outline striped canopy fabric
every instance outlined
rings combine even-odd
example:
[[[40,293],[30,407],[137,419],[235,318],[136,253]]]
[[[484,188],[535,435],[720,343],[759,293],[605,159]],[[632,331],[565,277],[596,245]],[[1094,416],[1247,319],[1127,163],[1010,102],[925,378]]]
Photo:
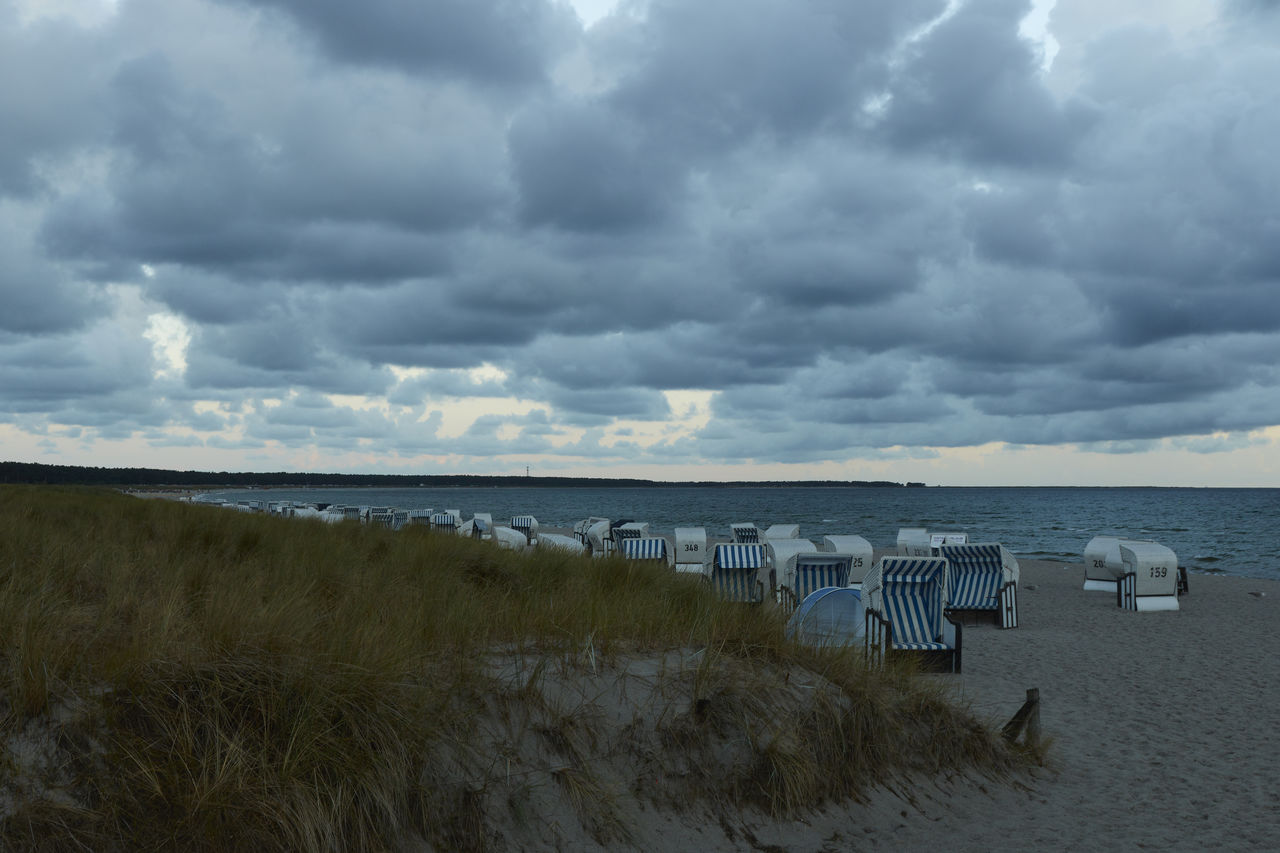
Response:
[[[620,545],[623,557],[632,560],[667,560],[667,543],[665,538],[629,538],[621,540]]]
[[[434,527],[449,528],[451,529],[457,527],[457,520],[455,516],[450,513],[434,513],[431,517],[431,525]]]
[[[829,587],[837,587],[842,588],[847,586],[852,557],[844,555],[808,554],[798,554],[796,558],[794,581],[796,600],[801,601],[818,589]]]
[[[732,525],[732,537],[735,543],[758,543],[760,540],[760,531],[753,525]]]
[[[613,535],[616,541],[621,541],[629,539],[637,539],[641,538],[642,531],[637,528],[631,528],[621,526],[613,529]]]
[[[885,558],[880,563],[880,597],[885,617],[891,626],[893,647],[897,649],[925,650],[950,648],[940,641],[942,630],[943,594],[947,562],[941,559]]]
[[[965,610],[997,610],[1000,605],[1000,590],[1004,581],[1004,568],[1000,544],[958,544],[941,546],[941,555],[949,563],[947,605],[950,609]]]
[[[764,567],[765,563],[764,545],[754,544],[718,544],[714,550],[713,564],[727,568],[740,568],[759,569]]]
[[[513,529],[526,530],[536,526],[536,519],[530,515],[520,515],[512,517],[510,525]]]

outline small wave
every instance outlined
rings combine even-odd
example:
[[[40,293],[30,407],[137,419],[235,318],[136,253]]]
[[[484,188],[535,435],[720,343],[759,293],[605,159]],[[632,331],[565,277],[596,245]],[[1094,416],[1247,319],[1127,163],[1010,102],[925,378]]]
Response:
[[[1191,557],[1192,560],[1200,562],[1220,562],[1221,558],[1213,556],[1199,555]]]

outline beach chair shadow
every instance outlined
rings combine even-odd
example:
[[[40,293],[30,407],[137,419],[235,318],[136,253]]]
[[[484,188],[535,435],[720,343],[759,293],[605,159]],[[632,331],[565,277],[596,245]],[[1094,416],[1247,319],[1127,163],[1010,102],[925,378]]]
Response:
[[[1018,562],[1007,549],[996,543],[975,543],[971,544],[944,544],[940,546],[940,556],[947,560],[947,611],[965,623],[992,621],[1000,628],[1014,628],[1018,626],[1017,589],[1019,570]]]
[[[908,656],[917,658],[924,669],[956,673],[961,671],[962,625],[946,612],[947,561],[940,558],[913,558],[883,557],[864,582],[863,594],[866,605],[865,649],[869,663],[880,667],[895,657]]]

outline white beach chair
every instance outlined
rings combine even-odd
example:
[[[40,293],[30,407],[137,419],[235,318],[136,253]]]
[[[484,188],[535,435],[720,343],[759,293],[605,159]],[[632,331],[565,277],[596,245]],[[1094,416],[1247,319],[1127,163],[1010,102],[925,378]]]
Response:
[[[962,625],[946,614],[947,560],[938,558],[882,557],[864,582],[863,595],[866,606],[865,647],[869,662],[878,665],[895,656],[907,654],[919,657],[924,667],[955,673],[961,672]]]
[[[776,539],[799,539],[799,524],[773,524],[763,534],[763,541],[767,542]]]
[[[1117,605],[1124,609],[1140,612],[1167,611],[1178,610],[1179,571],[1176,554],[1169,548],[1154,542],[1141,542],[1124,540],[1119,546],[1124,570],[1117,583]]]
[[[493,528],[491,541],[499,547],[504,549],[522,551],[529,547],[528,539],[525,533],[509,527],[497,525]]]
[[[1119,549],[1122,538],[1113,536],[1095,536],[1087,544],[1084,551],[1085,577],[1083,590],[1116,593],[1118,580],[1124,571]]]
[[[896,546],[897,555],[901,557],[928,557],[932,556],[930,549],[930,541],[927,529],[923,528],[902,528],[898,531]]]
[[[821,552],[846,554],[851,557],[848,585],[860,589],[866,574],[872,569],[874,549],[870,542],[862,536],[854,535],[829,535],[824,537],[819,549]]]
[[[675,571],[706,575],[707,543],[707,535],[704,527],[678,527],[674,529],[675,547]]]
[[[948,562],[947,610],[958,618],[970,617],[976,614],[985,619],[993,619],[1000,628],[1013,628],[1018,626],[1017,588],[1020,572],[1018,562],[1006,548],[996,543],[942,544],[939,555]]]
[[[582,555],[587,553],[587,546],[575,537],[570,535],[551,533],[542,533],[538,536],[536,548],[540,550],[555,550]]]

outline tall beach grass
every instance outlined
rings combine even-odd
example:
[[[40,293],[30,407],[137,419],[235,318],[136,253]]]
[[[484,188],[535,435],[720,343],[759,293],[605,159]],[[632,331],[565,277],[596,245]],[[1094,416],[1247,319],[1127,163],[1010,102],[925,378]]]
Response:
[[[394,849],[415,838],[443,850],[496,848],[519,822],[531,775],[544,761],[549,790],[571,805],[588,837],[605,844],[630,840],[620,801],[641,796],[663,805],[755,806],[786,817],[924,772],[1017,772],[1033,760],[909,671],[869,672],[856,652],[818,652],[786,643],[776,611],[719,603],[700,582],[655,567],[541,551],[517,554],[451,535],[268,517],[99,491],[40,487],[1,487],[0,492],[0,733],[10,780],[0,798],[0,848],[350,850]],[[595,711],[600,702],[563,703],[564,685],[632,671],[646,661],[654,714],[618,723]],[[513,757],[526,776],[512,776]]]

